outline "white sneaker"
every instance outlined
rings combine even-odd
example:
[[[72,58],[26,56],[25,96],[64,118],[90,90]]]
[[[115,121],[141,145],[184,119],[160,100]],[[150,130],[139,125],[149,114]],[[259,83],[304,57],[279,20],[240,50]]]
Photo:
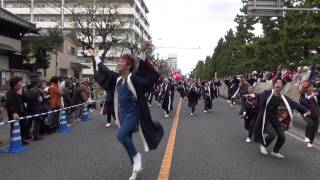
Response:
[[[104,126],[106,127],[110,127],[111,125],[112,124],[108,123]]]
[[[308,143],[307,146],[309,148],[313,148],[313,145],[310,143]]]
[[[204,113],[207,113],[206,109],[205,111],[204,109]]]
[[[158,103],[159,106],[161,106],[161,103]]]
[[[150,107],[153,105],[149,104],[147,105]]]
[[[169,116],[169,114],[165,114],[165,116],[163,117],[168,118]]]
[[[251,140],[248,136],[246,139],[246,143],[251,143]]]
[[[130,176],[129,180],[136,180],[140,172],[137,172],[133,170],[131,177]]]
[[[286,158],[281,154],[279,153],[276,153],[272,151],[271,154],[272,156],[282,159]]]
[[[194,116],[194,114],[192,113],[189,114],[192,116]]]
[[[226,101],[229,103],[231,103],[231,101],[229,100]]]
[[[70,125],[68,122],[67,127],[71,127],[71,123]]]
[[[134,165],[134,171],[138,172],[142,171],[142,158],[140,153],[137,153],[137,155],[133,157]]]
[[[233,102],[232,104],[235,105],[237,103]]]
[[[266,147],[265,147],[262,145],[260,145],[260,150],[261,154],[265,155],[269,155],[268,154]]]
[[[310,143],[310,139],[306,137],[305,138],[305,143]]]

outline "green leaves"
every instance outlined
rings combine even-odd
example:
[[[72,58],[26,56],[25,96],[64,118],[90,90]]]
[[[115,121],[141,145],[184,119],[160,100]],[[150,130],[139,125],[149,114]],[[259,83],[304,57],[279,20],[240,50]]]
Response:
[[[219,40],[213,52],[212,56],[207,57],[205,62],[199,62],[193,73],[197,70],[199,79],[212,79],[211,75],[217,72],[219,76],[234,75],[238,73],[246,73],[255,70],[275,70],[280,65],[294,64],[294,66],[299,66],[306,65],[311,62],[315,62],[320,63],[320,13],[306,12],[287,12],[284,17],[271,18],[267,17],[254,18],[246,16],[246,4],[247,0],[242,0],[244,7],[240,9],[240,13],[235,17],[236,27],[236,33],[231,29],[227,31],[225,36]],[[285,2],[287,7],[306,7],[311,8],[316,7],[320,7],[320,0],[288,0]],[[262,23],[263,33],[262,37],[255,37],[252,31],[257,22]],[[205,69],[201,66],[204,63]]]

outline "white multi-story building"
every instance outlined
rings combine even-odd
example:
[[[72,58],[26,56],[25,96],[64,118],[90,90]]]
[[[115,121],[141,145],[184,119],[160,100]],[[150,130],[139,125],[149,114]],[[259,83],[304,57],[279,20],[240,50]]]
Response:
[[[173,70],[177,70],[177,54],[169,54],[167,59],[166,60],[168,66],[171,70],[175,69]]]
[[[81,10],[81,7],[79,7],[78,0],[1,0],[1,7],[15,14],[32,23],[36,24],[36,27],[45,29],[55,27],[58,25],[68,32],[72,27],[70,20],[72,16],[71,12],[74,11]],[[94,0],[98,7],[102,3],[108,3],[117,9],[117,12],[121,18],[130,20],[123,27],[122,32],[127,34],[130,33],[130,37],[133,41],[142,40],[151,40],[148,16],[149,11],[144,0]],[[116,59],[123,53],[127,52],[119,47],[115,47],[108,51],[106,65],[113,69],[116,67]],[[92,68],[91,60],[83,58],[79,52],[79,62]],[[93,68],[83,70],[83,75],[93,75]]]

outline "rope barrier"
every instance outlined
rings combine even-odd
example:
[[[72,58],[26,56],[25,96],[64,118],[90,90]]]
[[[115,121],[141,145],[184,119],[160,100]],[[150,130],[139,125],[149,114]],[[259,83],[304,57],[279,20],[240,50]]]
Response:
[[[84,103],[71,106],[62,108],[60,109],[49,111],[45,113],[41,113],[27,116],[21,117],[19,119],[15,120],[10,120],[3,122],[0,123],[0,126],[7,124],[12,124],[10,123],[18,122],[25,119],[29,119],[35,117],[43,116],[57,112],[60,112],[64,110],[72,109],[76,107],[87,105],[91,104],[106,101],[103,99],[99,99],[101,100],[93,101],[88,103]]]

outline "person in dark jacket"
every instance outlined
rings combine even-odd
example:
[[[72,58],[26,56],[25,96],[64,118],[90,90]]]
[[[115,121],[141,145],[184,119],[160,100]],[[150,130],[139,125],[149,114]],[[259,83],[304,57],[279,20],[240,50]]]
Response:
[[[169,77],[169,81],[171,93],[170,92],[171,96],[171,100],[170,109],[172,112],[173,108],[173,103],[175,95],[175,87],[174,80],[170,78]]]
[[[72,99],[72,105],[76,105],[84,103],[84,101],[81,94],[81,86],[79,82],[77,82],[74,89]],[[73,109],[72,116],[73,120],[80,121],[81,108],[82,107],[78,106],[74,108]]]
[[[49,111],[50,111],[50,106],[49,104],[50,96],[48,92],[48,88],[46,84],[46,82],[41,82],[38,87],[38,91],[42,99],[41,106],[40,114],[41,113],[45,113]],[[40,116],[41,120],[40,121],[40,135],[44,135],[46,133],[51,134],[53,132],[53,128],[52,130],[49,125],[45,123],[45,119],[49,116],[47,115],[45,116]]]
[[[122,144],[126,150],[133,165],[133,169],[132,176],[128,179],[135,180],[140,172],[142,171],[142,165],[141,154],[137,152],[136,148],[132,141],[132,135],[138,125],[140,128],[140,136],[144,145],[145,151],[153,150],[157,148],[162,138],[164,133],[162,125],[152,120],[150,112],[145,94],[159,78],[159,75],[151,63],[147,60],[145,51],[150,49],[151,47],[150,43],[145,43],[140,56],[140,61],[137,70],[135,70],[135,65],[134,58],[129,55],[125,55],[120,58],[117,68],[118,73],[110,70],[101,62],[100,58],[96,56],[96,52],[91,49],[91,54],[96,58],[94,58],[98,67],[98,72],[94,77],[95,81],[107,91],[114,88],[114,105],[116,118],[116,122],[119,127],[117,134],[117,138]]]
[[[177,89],[179,93],[181,98],[184,98],[186,95],[186,87],[183,81],[182,81],[178,83],[178,89]]]
[[[243,93],[243,102],[241,105],[241,109],[239,115],[240,113],[241,118],[243,118],[245,122],[245,129],[248,130],[248,135],[246,141],[247,143],[251,143],[252,142],[253,130],[254,126],[258,111],[258,107],[257,96],[254,92],[254,88],[253,86],[249,86],[247,89],[247,91],[244,95]]]
[[[210,88],[208,83],[205,83],[203,89],[203,94],[202,92],[204,103],[204,113],[206,113],[211,109],[212,109],[211,93]]]
[[[64,87],[62,89],[63,95],[64,107],[68,107],[72,106],[72,101],[71,92],[72,94],[71,87],[71,83],[68,79],[67,81],[66,79]],[[69,126],[72,123],[70,115],[71,112],[70,109],[67,109],[66,112],[66,118],[68,122]]]
[[[235,76],[232,81],[231,88],[230,86],[230,91],[231,107],[233,107],[236,103],[236,102],[240,96],[240,80]]]
[[[114,105],[113,101],[114,97],[113,98],[114,92],[112,92],[106,91],[106,98],[103,106],[103,110],[104,112],[102,113],[107,115],[107,124],[104,126],[109,127],[111,126],[111,118],[113,117],[115,119]]]
[[[319,112],[318,96],[319,96],[318,92],[314,91],[313,87],[309,81],[303,81],[302,84],[300,96],[299,100],[300,104],[306,107],[311,110],[311,115],[303,118],[306,121],[307,125],[305,131],[305,143],[307,143],[307,147],[312,148],[313,146],[313,142],[316,134],[318,130],[319,120]]]
[[[188,107],[191,108],[191,112],[190,115],[193,116],[195,111],[195,108],[198,102],[199,98],[198,99],[199,89],[195,86],[197,85],[193,82],[190,87],[187,94],[188,94]]]
[[[25,105],[24,107],[25,100],[22,94],[23,88],[23,79],[20,77],[14,77],[10,79],[10,89],[6,94],[6,106],[9,120],[17,120],[21,117],[25,116],[26,114]],[[23,145],[27,145],[29,144],[27,141],[29,135],[28,128],[28,121],[26,120],[19,120],[21,135]],[[11,123],[11,132],[13,128],[13,127]]]
[[[266,148],[270,145],[277,136],[277,140],[271,155],[280,158],[285,158],[282,154],[278,153],[283,145],[284,145],[285,141],[285,131],[289,129],[293,116],[292,108],[298,111],[305,116],[310,115],[310,111],[305,107],[295,102],[288,97],[281,94],[281,90],[282,90],[285,83],[282,79],[277,79],[274,83],[274,88],[271,90],[267,90],[260,94],[258,99],[259,103],[259,110],[254,129],[254,138],[255,142],[260,143],[260,152],[265,155],[269,154],[268,153]],[[268,134],[265,138],[264,134]]]
[[[28,116],[32,116],[41,112],[41,104],[43,100],[38,89],[40,82],[39,80],[35,80],[31,82],[31,87],[29,91],[25,93],[26,102],[27,106],[27,114]],[[34,117],[29,119],[29,123],[32,123],[33,125],[33,140],[37,141],[39,140],[43,140],[43,138],[44,137],[40,136],[40,126],[42,119],[38,116],[39,117]]]
[[[221,84],[220,80],[216,78],[213,82],[212,84],[213,84],[212,98],[214,102],[218,97],[219,95],[219,88],[221,85]]]
[[[172,97],[171,92],[172,94],[172,88],[170,83],[168,79],[166,78],[165,78],[163,83],[162,90],[161,89],[163,98],[162,102],[162,106],[161,106],[164,111],[165,115],[164,115],[167,119],[170,115],[172,101]]]

